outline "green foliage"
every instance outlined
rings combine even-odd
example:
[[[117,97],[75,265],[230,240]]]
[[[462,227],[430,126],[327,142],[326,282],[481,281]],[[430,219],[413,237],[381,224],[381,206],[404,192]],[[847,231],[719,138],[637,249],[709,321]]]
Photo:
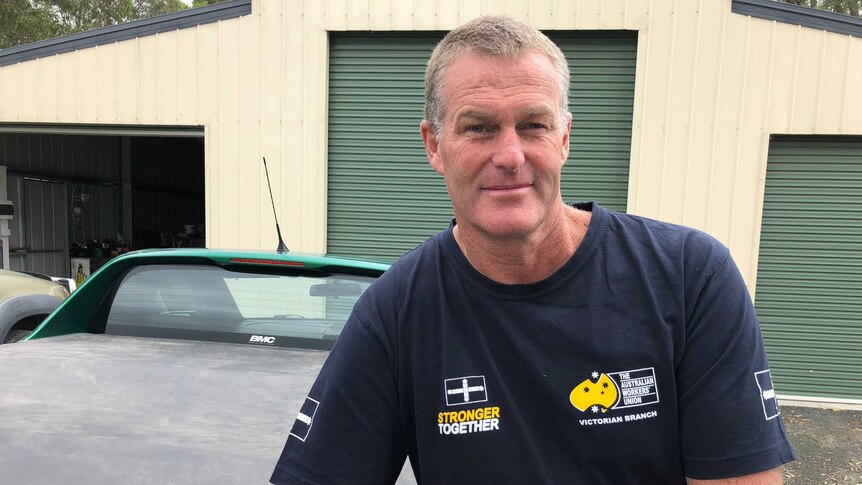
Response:
[[[57,36],[67,33],[60,25],[56,23],[51,13],[37,8],[27,0],[0,0],[0,48],[4,48]]]
[[[222,2],[223,0],[193,0],[192,7],[194,8],[206,6]]]
[[[862,0],[780,0],[782,2],[830,11],[837,13],[859,17],[862,10]]]
[[[50,38],[165,14],[187,9],[187,5],[180,0],[0,0],[0,49],[6,48]],[[194,7],[209,5],[224,0],[194,0]]]

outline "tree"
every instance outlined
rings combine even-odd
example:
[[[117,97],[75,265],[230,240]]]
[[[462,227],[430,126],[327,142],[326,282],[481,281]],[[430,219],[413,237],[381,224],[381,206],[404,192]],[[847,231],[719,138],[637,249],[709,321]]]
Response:
[[[222,2],[223,0],[193,0],[192,7],[195,8],[199,7],[206,6]]]
[[[174,12],[189,8],[182,0],[0,0],[0,49],[6,48],[50,38]],[[224,0],[194,0],[194,7],[217,3]]]
[[[862,10],[862,0],[780,0],[782,2],[830,11],[837,13],[859,17]]]
[[[0,0],[0,49],[26,43],[34,42],[40,40],[65,34],[66,32],[56,21],[51,13],[35,7],[27,0]]]

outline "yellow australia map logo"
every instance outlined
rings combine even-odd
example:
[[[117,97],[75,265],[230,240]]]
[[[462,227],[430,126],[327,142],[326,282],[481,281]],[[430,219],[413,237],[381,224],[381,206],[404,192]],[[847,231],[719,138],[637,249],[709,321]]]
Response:
[[[589,410],[593,413],[600,412],[604,413],[611,409],[619,409],[645,405],[659,402],[658,393],[654,368],[651,367],[627,371],[604,373],[592,372],[591,379],[586,379],[573,388],[569,396],[570,403],[580,411],[585,412]]]
[[[572,405],[577,409],[583,412],[593,406],[598,406],[603,413],[614,406],[617,403],[619,394],[615,382],[603,372],[600,376],[597,372],[593,372],[592,377],[599,379],[595,382],[587,379],[580,383],[571,391],[569,399]]]

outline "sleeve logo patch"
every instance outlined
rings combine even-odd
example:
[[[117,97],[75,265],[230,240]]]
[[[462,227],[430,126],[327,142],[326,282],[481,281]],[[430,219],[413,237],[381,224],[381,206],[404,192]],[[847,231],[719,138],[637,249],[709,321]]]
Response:
[[[754,375],[759,391],[761,401],[764,411],[765,419],[770,420],[780,415],[778,403],[772,381],[771,373],[768,369],[760,372],[755,372]]]
[[[445,395],[447,406],[454,406],[488,401],[486,386],[484,376],[467,376],[457,378],[447,379],[444,381]]]
[[[319,402],[307,396],[298,414],[295,422],[290,432],[290,436],[293,436],[297,438],[301,441],[305,442],[312,426],[314,417],[319,406]]]

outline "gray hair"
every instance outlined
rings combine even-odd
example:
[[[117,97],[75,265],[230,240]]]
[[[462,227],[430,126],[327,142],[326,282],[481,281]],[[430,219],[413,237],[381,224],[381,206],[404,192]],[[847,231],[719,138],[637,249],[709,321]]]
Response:
[[[425,77],[425,106],[424,117],[431,125],[436,137],[442,136],[442,120],[445,115],[445,104],[443,100],[443,81],[446,69],[458,56],[467,51],[503,59],[515,59],[527,53],[534,52],[545,55],[552,63],[557,73],[560,97],[559,102],[560,116],[564,119],[568,111],[568,97],[570,78],[567,62],[564,55],[557,45],[541,32],[530,26],[506,16],[484,16],[473,20],[449,32],[436,46],[428,62]]]

